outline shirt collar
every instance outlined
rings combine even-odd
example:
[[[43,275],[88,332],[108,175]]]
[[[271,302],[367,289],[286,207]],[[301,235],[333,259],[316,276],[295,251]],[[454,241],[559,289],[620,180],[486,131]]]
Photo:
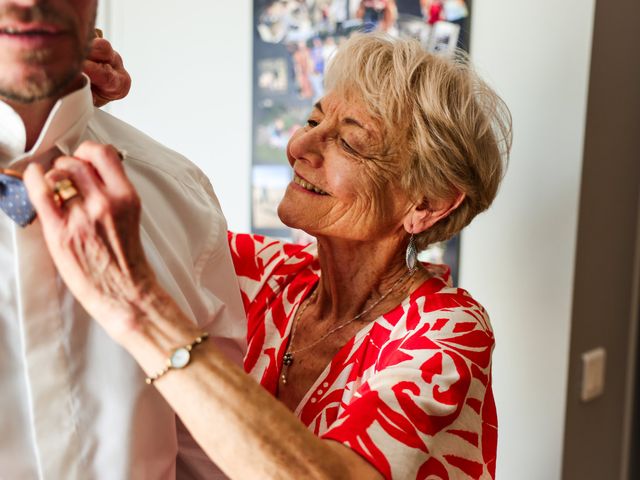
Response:
[[[77,90],[59,99],[52,109],[34,145],[29,151],[25,151],[26,141],[26,131],[22,119],[12,107],[0,100],[0,166],[15,166],[41,154],[51,150],[55,147],[65,155],[71,154],[77,147],[89,121],[93,113],[93,105],[89,79],[84,75],[84,86]]]

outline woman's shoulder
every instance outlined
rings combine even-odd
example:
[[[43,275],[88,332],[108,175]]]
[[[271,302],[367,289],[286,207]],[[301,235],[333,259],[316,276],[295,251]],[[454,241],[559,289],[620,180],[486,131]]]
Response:
[[[236,259],[243,264],[247,263],[265,268],[274,264],[291,267],[300,266],[307,266],[317,261],[317,247],[315,243],[299,244],[288,242],[282,239],[251,233],[243,233],[227,232],[229,247],[234,258],[234,263]],[[248,276],[256,271],[248,271]]]
[[[469,320],[469,316],[480,321],[480,317],[488,321],[488,315],[481,303],[477,300],[466,290],[460,287],[453,286],[450,269],[447,265],[433,264],[424,264],[425,268],[429,273],[429,278],[417,289],[413,292],[409,299],[410,303],[420,304],[421,308],[417,311],[423,319],[430,320],[437,316],[449,316],[456,320]],[[490,329],[489,323],[480,325],[484,328]]]
[[[442,347],[446,345],[463,344],[469,347],[493,347],[494,340],[492,327],[486,310],[470,293],[461,288],[452,286],[449,268],[445,265],[423,264],[430,275],[403,303],[383,317],[380,327],[389,332],[389,339],[394,339],[398,348],[404,348],[407,342],[417,348],[421,345],[425,348],[430,349],[436,346]]]
[[[229,246],[235,270],[241,289],[248,296],[247,301],[253,301],[265,285],[269,285],[271,291],[277,293],[298,277],[315,276],[319,275],[319,264],[317,258],[317,247],[316,243],[302,244],[296,244],[280,239],[254,234],[228,232]],[[305,271],[308,275],[304,275]]]

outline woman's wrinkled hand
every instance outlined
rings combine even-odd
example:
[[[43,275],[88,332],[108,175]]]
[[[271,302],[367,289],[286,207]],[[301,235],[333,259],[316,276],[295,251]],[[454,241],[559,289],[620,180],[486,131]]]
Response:
[[[94,105],[100,107],[112,101],[124,98],[129,92],[131,85],[131,78],[128,72],[124,67],[122,58],[113,48],[108,40],[101,38],[94,38],[92,46],[83,68],[84,72],[90,79]]]
[[[45,173],[42,166],[32,162],[25,172],[24,178],[30,197],[38,216],[48,248],[60,274],[70,290],[91,316],[97,319],[111,336],[118,341],[140,326],[142,309],[155,285],[155,276],[145,257],[140,238],[141,203],[135,189],[126,176],[119,153],[114,147],[85,141],[72,156],[59,156],[51,170]],[[66,195],[55,196],[56,185],[68,179],[74,185],[66,191],[69,200],[59,200]],[[78,193],[73,197],[73,186]]]

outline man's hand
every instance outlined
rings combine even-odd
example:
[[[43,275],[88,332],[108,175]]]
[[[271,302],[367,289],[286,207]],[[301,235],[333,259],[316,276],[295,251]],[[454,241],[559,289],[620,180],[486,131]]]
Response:
[[[91,49],[83,69],[90,79],[94,105],[100,107],[112,101],[124,98],[129,92],[131,85],[131,78],[124,66],[121,56],[114,50],[109,41],[102,38],[94,38]]]

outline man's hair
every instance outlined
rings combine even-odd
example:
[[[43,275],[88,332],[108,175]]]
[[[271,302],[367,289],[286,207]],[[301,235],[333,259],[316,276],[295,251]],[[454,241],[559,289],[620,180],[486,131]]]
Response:
[[[479,213],[488,208],[494,199],[505,170],[511,145],[511,116],[504,102],[475,72],[464,54],[448,57],[427,53],[417,40],[396,39],[380,34],[366,35],[356,34],[342,45],[329,63],[325,79],[327,91],[338,91],[363,101],[372,116],[381,122],[387,148],[394,160],[392,168],[381,168],[379,172],[389,180],[395,178],[412,200],[428,209],[432,201],[454,199],[459,191],[466,197],[456,210],[416,237],[419,248],[426,248],[430,243],[446,240],[459,232]]]

